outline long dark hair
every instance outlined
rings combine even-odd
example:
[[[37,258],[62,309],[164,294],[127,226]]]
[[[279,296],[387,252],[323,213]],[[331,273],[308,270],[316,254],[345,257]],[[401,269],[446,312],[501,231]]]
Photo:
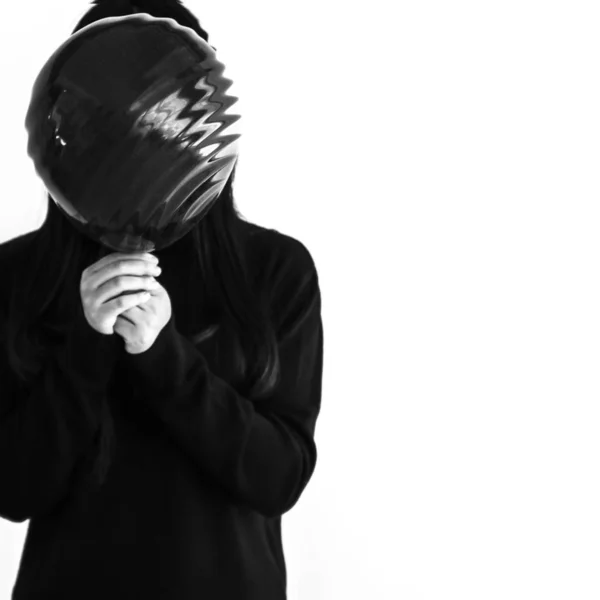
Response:
[[[219,322],[217,327],[231,335],[234,375],[231,382],[252,401],[267,397],[279,380],[279,359],[275,327],[268,312],[263,291],[254,288],[245,258],[243,243],[250,225],[236,208],[233,195],[234,169],[219,198],[190,233],[197,258],[198,278]],[[24,255],[11,289],[8,320],[6,327],[7,354],[12,368],[25,383],[39,373],[53,341],[59,340],[69,326],[69,319],[80,300],[79,286],[82,270],[102,257],[103,248],[81,234],[69,223],[48,193],[46,218],[42,225],[33,235],[31,250]],[[106,17],[145,12],[157,17],[170,17],[182,25],[193,29],[208,42],[208,34],[203,30],[195,17],[178,1],[132,0],[95,0],[94,5],[79,21],[74,32],[93,22]],[[111,461],[115,434],[111,412],[106,397],[90,420],[94,438],[94,455],[82,466],[84,482],[103,483]],[[199,337],[206,338],[215,333],[214,322]],[[49,255],[59,256],[61,260],[47,261]]]

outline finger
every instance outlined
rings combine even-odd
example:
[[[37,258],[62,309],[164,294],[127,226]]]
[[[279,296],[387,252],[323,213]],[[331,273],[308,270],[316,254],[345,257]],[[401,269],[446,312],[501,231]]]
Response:
[[[113,332],[119,334],[125,339],[131,339],[134,335],[135,326],[130,320],[130,319],[121,314],[116,320],[113,328]]]
[[[120,289],[135,289],[148,288],[151,284],[152,279],[160,274],[159,267],[149,261],[141,260],[131,260],[122,258],[112,262],[96,272],[88,278],[86,284],[91,290],[96,291],[109,281],[116,278],[121,277],[119,285],[124,285]],[[124,278],[126,276],[135,276],[138,281],[129,280]]]
[[[87,268],[88,275],[92,275],[106,266],[120,260],[143,260],[158,264],[158,258],[151,253],[141,252],[126,253],[122,252],[115,252],[103,257],[93,264],[88,267]]]
[[[136,310],[140,312],[138,313],[144,313],[149,312],[146,302],[143,303],[139,304],[134,307],[131,307],[133,308],[129,310]]]
[[[153,277],[146,275],[118,275],[109,279],[98,285],[95,294],[96,300],[100,305],[121,295],[132,294],[145,291],[150,292],[157,289],[160,285]]]
[[[143,323],[142,308],[143,305],[138,305],[132,307],[118,315],[115,321],[115,325],[120,322],[118,320],[124,321],[130,328],[131,332],[135,327],[139,326]]]
[[[107,315],[116,318],[126,311],[133,308],[138,305],[148,301],[151,298],[147,292],[141,292],[137,293],[120,295],[112,300],[107,302],[102,305],[102,311]]]

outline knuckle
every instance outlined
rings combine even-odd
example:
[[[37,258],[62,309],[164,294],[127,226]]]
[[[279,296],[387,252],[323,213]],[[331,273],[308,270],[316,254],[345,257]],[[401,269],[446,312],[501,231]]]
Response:
[[[118,275],[118,274],[122,272],[122,261],[115,261],[106,267],[106,271],[112,276]]]

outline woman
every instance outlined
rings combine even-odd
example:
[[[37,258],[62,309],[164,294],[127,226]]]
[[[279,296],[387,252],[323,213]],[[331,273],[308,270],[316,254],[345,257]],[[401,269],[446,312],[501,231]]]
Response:
[[[320,289],[315,265],[307,248],[296,239],[242,220],[234,205],[231,176],[222,194],[198,225],[178,242],[151,255],[112,253],[76,231],[48,196],[48,215],[39,229],[0,244],[0,267],[4,284],[0,289],[0,516],[15,523],[31,519],[12,597],[16,599],[104,600],[108,597],[164,600],[285,600],[286,569],[281,536],[281,517],[295,505],[311,477],[316,465],[315,425],[320,410],[323,348]],[[191,27],[208,42],[208,35],[181,3],[138,1],[135,7],[122,2],[96,2],[74,31],[101,18],[143,12]]]

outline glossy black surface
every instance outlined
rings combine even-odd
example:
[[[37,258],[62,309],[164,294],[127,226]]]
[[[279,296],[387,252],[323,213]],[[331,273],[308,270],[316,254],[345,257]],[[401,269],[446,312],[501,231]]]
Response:
[[[238,98],[225,94],[233,82],[223,76],[224,66],[216,57],[215,50],[192,30],[169,18],[157,18],[141,13],[97,21],[73,34],[56,50],[42,68],[34,83],[25,122],[28,138],[27,152],[50,195],[72,224],[89,237],[116,252],[154,251],[171,245],[194,227],[218,198],[237,160],[239,131],[233,126],[241,117],[230,113]]]

